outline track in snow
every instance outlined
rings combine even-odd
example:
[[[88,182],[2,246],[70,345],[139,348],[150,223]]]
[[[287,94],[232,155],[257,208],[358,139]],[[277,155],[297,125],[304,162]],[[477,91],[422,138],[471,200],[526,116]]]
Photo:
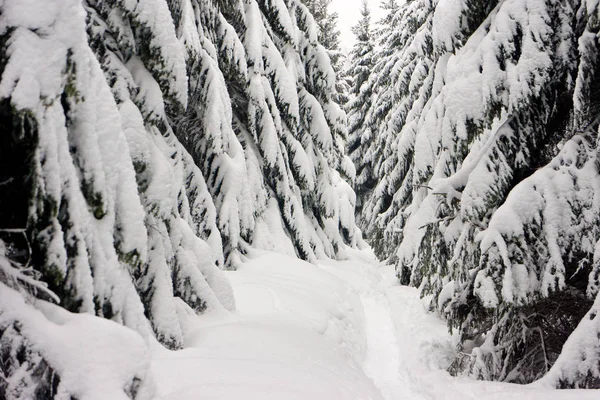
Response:
[[[369,294],[363,294],[361,297],[364,307],[367,342],[367,355],[363,367],[366,373],[380,390],[384,398],[388,400],[396,399],[406,386],[400,373],[400,360],[399,347],[397,342],[394,324],[390,316],[389,306],[386,300],[379,295]]]
[[[561,391],[501,383],[483,382],[451,377],[445,370],[452,358],[454,350],[444,322],[424,309],[417,289],[398,286],[393,268],[381,265],[367,253],[357,253],[345,261],[326,260],[316,265],[272,252],[264,252],[251,259],[235,272],[227,272],[235,293],[238,311],[209,313],[189,319],[186,329],[186,350],[172,352],[158,347],[153,354],[152,370],[157,386],[157,396],[166,399],[207,399],[306,400],[403,400],[407,399],[496,400],[532,400],[597,399],[597,391]]]

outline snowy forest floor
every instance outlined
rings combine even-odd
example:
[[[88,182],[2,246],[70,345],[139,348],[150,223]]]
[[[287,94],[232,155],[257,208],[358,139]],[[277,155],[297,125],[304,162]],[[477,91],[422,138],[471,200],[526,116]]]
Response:
[[[158,395],[165,399],[357,399],[534,399],[597,398],[599,392],[582,390],[560,391],[539,387],[475,381],[465,378],[453,378],[444,370],[454,355],[454,346],[444,322],[426,311],[416,289],[398,286],[392,267],[380,265],[368,251],[356,251],[348,261],[323,261],[317,266],[273,252],[257,252],[238,271],[226,273],[232,282],[237,304],[237,313],[212,313],[195,318],[186,340],[186,349],[175,353],[157,348],[153,356],[152,371],[156,379]]]

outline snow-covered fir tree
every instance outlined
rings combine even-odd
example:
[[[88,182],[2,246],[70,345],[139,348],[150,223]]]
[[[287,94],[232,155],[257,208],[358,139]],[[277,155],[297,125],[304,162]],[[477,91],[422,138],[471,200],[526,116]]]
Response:
[[[171,350],[183,348],[188,316],[208,310],[233,310],[236,302],[221,268],[235,268],[249,247],[270,248],[285,241],[274,236],[284,232],[290,245],[283,250],[307,260],[344,256],[344,248],[361,244],[361,234],[354,222],[353,166],[346,153],[346,118],[335,98],[336,77],[325,48],[319,43],[317,26],[307,8],[296,0],[218,2],[209,0],[156,1],[44,0],[26,2],[11,0],[0,5],[2,55],[0,90],[2,122],[6,133],[0,141],[1,170],[0,213],[0,324],[2,355],[0,393],[9,398],[49,397],[56,394],[84,399],[95,376],[78,375],[63,362],[59,333],[65,323],[74,329],[85,321],[93,328],[112,320],[142,335],[144,343],[115,324],[110,324],[109,357],[128,347],[140,355],[120,379],[121,387],[106,387],[105,395],[115,399],[153,391],[147,351],[157,341]],[[81,340],[100,340],[81,328]]]
[[[411,165],[412,160],[411,119],[418,116],[431,93],[433,81],[433,50],[431,44],[430,28],[433,9],[430,2],[412,2],[400,10],[394,0],[383,4],[385,14],[378,27],[377,34],[379,45],[376,62],[372,69],[374,77],[368,84],[375,104],[366,111],[363,125],[365,129],[377,131],[377,135],[367,146],[361,145],[360,151],[369,154],[368,164],[376,180],[373,191],[358,202],[364,201],[365,206],[357,210],[365,235],[378,257],[383,258],[392,257],[398,245],[404,217],[400,211],[411,199],[412,192]],[[396,27],[402,25],[405,29],[400,30]]]
[[[361,5],[361,17],[358,23],[352,30],[356,37],[356,41],[350,54],[349,64],[347,73],[352,83],[349,99],[346,108],[348,116],[348,153],[356,168],[356,174],[355,191],[358,197],[357,202],[357,214],[360,218],[360,211],[362,207],[362,199],[368,195],[376,184],[373,173],[371,159],[373,155],[371,146],[375,139],[376,132],[375,127],[371,126],[366,119],[373,100],[372,80],[376,78],[371,72],[375,61],[374,56],[375,49],[371,23],[371,15],[367,0],[362,0]]]
[[[302,0],[302,3],[305,4],[317,24],[319,31],[318,35],[319,41],[327,50],[339,50],[340,46],[340,33],[337,26],[338,13],[330,13],[329,8],[332,0]]]
[[[342,52],[340,38],[340,32],[337,26],[338,22],[338,14],[329,10],[332,0],[302,0],[302,3],[306,5],[315,20],[319,30],[318,37],[319,42],[325,47],[336,75],[336,91],[334,98],[339,105],[343,106],[347,103],[351,82],[346,73],[346,63],[347,59],[346,55]]]
[[[596,387],[600,378],[598,345],[589,345],[596,332],[598,263],[597,242],[598,173],[596,164],[598,117],[597,63],[598,1],[567,1],[425,1],[407,1],[384,20],[404,28],[384,38],[376,71],[378,81],[371,86],[375,103],[351,132],[380,132],[375,145],[364,140],[353,153],[378,155],[364,157],[368,166],[357,164],[358,178],[367,169],[377,184],[373,191],[357,190],[361,225],[378,255],[396,264],[400,282],[417,286],[429,303],[460,335],[460,356],[450,368],[455,373],[468,373],[483,379],[527,383],[542,377],[557,387]]]

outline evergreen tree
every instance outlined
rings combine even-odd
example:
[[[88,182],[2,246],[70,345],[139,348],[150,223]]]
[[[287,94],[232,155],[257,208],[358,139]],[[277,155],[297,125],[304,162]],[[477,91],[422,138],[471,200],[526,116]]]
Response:
[[[340,43],[340,33],[337,27],[337,21],[338,17],[337,13],[329,13],[329,7],[332,0],[302,0],[302,3],[305,4],[314,19],[319,31],[318,36],[319,41],[327,50],[335,50],[339,49]]]
[[[312,15],[319,30],[318,37],[319,42],[325,47],[336,75],[336,94],[333,99],[340,105],[343,106],[348,102],[348,93],[350,89],[351,83],[346,75],[346,67],[345,69],[346,57],[340,46],[340,32],[338,28],[338,14],[329,12],[329,8],[332,0],[302,0],[309,10]]]
[[[23,240],[3,236],[0,264],[0,321],[2,354],[27,351],[27,357],[3,357],[2,373],[12,379],[0,382],[0,393],[30,393],[56,390],[70,397],[75,383],[57,373],[57,363],[32,330],[18,330],[41,320],[52,331],[58,323],[39,314],[32,304],[36,298],[59,298],[61,307],[72,313],[89,314],[90,325],[107,318],[141,334],[146,343],[131,342],[130,330],[111,323],[116,338],[123,338],[121,345],[138,349],[142,360],[156,339],[170,350],[182,348],[187,326],[185,316],[210,310],[231,310],[236,307],[231,289],[221,270],[226,265],[234,269],[249,246],[266,247],[271,241],[265,219],[280,218],[299,257],[310,259],[344,256],[344,248],[361,244],[360,232],[354,224],[354,193],[346,180],[354,178],[353,166],[344,152],[346,134],[345,115],[335,100],[335,75],[324,47],[318,41],[316,25],[305,6],[294,0],[220,2],[208,0],[177,1],[63,0],[56,11],[41,19],[29,7],[44,9],[44,1],[23,2],[10,0],[0,5],[1,45],[0,116],[7,135],[0,139],[1,167],[0,230],[25,235]],[[142,362],[124,379],[125,386],[105,390],[132,397],[152,384],[147,363]],[[16,268],[24,253],[30,259],[27,268]],[[79,315],[53,310],[67,319],[79,320]],[[18,256],[13,263],[8,262],[5,247]],[[19,374],[32,374],[32,379],[15,383]],[[6,305],[19,303],[18,313]]]
[[[378,134],[376,138],[360,150],[372,155],[368,162],[371,170],[378,179],[373,191],[358,199],[366,204],[360,210],[361,227],[378,257],[385,259],[392,258],[400,239],[404,218],[401,211],[411,199],[412,191],[411,171],[413,136],[408,118],[418,118],[431,93],[433,82],[434,60],[431,36],[431,24],[433,12],[430,2],[414,1],[400,9],[394,1],[381,4],[386,13],[379,25],[377,36],[380,50],[377,55],[377,63],[371,68],[376,77],[371,84],[375,103],[367,112],[363,123],[365,127],[376,127]],[[406,26],[400,31],[396,26]]]
[[[360,217],[360,212],[362,208],[363,198],[367,197],[375,185],[376,179],[373,174],[371,160],[373,155],[371,146],[374,140],[375,127],[367,125],[366,117],[373,102],[373,81],[375,77],[370,75],[374,64],[374,45],[372,36],[370,11],[366,0],[361,2],[361,18],[357,25],[353,28],[353,32],[356,36],[356,42],[350,54],[350,62],[347,73],[353,83],[350,94],[350,98],[346,108],[348,116],[348,153],[356,168],[356,178],[355,189],[357,196],[357,203],[356,214]]]
[[[380,234],[367,234],[379,255],[396,263],[400,282],[420,287],[422,295],[430,298],[430,307],[446,318],[451,329],[459,329],[462,354],[450,369],[456,373],[466,372],[480,378],[528,383],[542,376],[557,362],[548,379],[556,386],[595,386],[598,357],[596,349],[585,353],[585,370],[575,374],[570,370],[578,358],[567,354],[560,357],[562,345],[583,317],[575,336],[582,338],[593,331],[594,309],[584,318],[596,295],[594,257],[597,236],[594,200],[596,193],[594,164],[597,138],[594,111],[597,106],[595,85],[596,42],[597,6],[583,2],[566,5],[549,1],[532,8],[527,2],[507,1],[501,3],[472,1],[430,3],[416,0],[404,3],[392,18],[407,28],[384,43],[378,75],[391,83],[374,84],[378,105],[372,107],[371,116],[361,119],[365,127],[373,126],[382,132],[373,152],[383,155],[381,161],[369,157],[374,176],[384,177],[373,192],[357,190],[366,204],[361,215],[362,224],[384,231]],[[575,338],[568,342],[572,349],[579,346]],[[358,164],[359,177],[364,169]]]

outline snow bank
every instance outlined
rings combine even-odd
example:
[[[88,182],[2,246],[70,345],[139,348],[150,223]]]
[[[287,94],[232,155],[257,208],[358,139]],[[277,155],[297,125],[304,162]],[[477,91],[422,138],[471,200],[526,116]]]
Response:
[[[305,327],[325,336],[346,350],[348,355],[360,361],[364,356],[366,347],[365,343],[364,320],[361,301],[358,292],[346,284],[341,277],[327,271],[323,267],[310,264],[292,257],[274,253],[264,253],[259,257],[246,263],[235,273],[227,273],[234,287],[238,310],[243,314],[254,315],[284,315],[290,313],[294,315],[295,319]]]
[[[198,316],[188,329],[185,339],[186,349],[179,352],[155,351],[151,368],[157,379],[157,391],[165,399],[231,398],[262,399],[382,399],[378,391],[360,367],[366,351],[365,325],[362,304],[358,291],[342,279],[343,269],[332,260],[327,266],[316,266],[286,255],[269,252],[254,252],[251,260],[245,263],[236,271],[227,273],[234,289],[238,311],[234,314],[218,312]],[[336,268],[340,273],[330,272]]]

